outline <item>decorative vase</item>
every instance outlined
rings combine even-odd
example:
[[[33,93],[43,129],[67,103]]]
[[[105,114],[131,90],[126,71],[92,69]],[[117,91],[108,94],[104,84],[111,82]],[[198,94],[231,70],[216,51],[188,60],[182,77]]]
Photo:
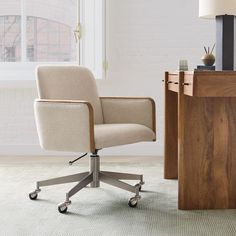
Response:
[[[201,58],[205,66],[213,66],[215,62],[215,57],[212,53],[208,53],[206,54]]]

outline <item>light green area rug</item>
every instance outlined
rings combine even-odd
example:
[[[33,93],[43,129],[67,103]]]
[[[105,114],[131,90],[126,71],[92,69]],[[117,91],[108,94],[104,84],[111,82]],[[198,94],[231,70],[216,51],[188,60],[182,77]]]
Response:
[[[177,181],[163,180],[163,162],[162,158],[146,157],[139,158],[113,157],[101,158],[102,162],[101,169],[105,170],[136,173],[143,173],[146,184],[143,186],[142,199],[136,209],[132,209],[127,206],[128,200],[134,194],[103,184],[97,189],[86,188],[72,198],[72,205],[69,206],[67,215],[60,214],[57,210],[57,204],[65,200],[65,193],[76,184],[62,185],[42,188],[38,201],[30,201],[27,193],[35,189],[35,181],[55,177],[71,174],[88,170],[88,163],[86,160],[69,167],[67,163],[70,158],[56,158],[34,157],[30,158],[14,157],[0,157],[0,236],[73,236],[85,236],[89,235],[100,236],[130,236],[134,235],[147,236],[163,236],[167,235],[176,236],[184,235],[189,236],[198,236],[202,235],[206,236],[217,235],[223,236],[236,235],[236,210],[187,211],[181,211],[177,210]]]

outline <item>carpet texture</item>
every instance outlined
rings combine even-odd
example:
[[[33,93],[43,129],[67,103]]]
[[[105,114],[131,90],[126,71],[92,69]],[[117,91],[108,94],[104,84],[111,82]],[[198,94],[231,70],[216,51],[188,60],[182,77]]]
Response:
[[[97,189],[85,188],[71,199],[73,204],[69,206],[67,215],[60,214],[57,210],[57,204],[65,200],[65,193],[76,184],[61,185],[43,188],[37,201],[30,201],[27,193],[35,189],[35,181],[72,174],[89,170],[87,159],[72,166],[67,165],[69,158],[57,158],[33,157],[29,158],[15,157],[0,157],[0,236],[97,236],[131,236],[135,235],[146,236],[170,236],[201,236],[199,235],[209,236],[213,235],[226,236],[236,235],[236,210],[181,211],[177,210],[177,181],[163,180],[163,158],[145,157],[131,158],[119,157],[101,158],[102,163],[101,170],[136,173],[143,173],[146,184],[143,186],[142,198],[137,208],[133,209],[127,206],[128,200],[134,194],[103,184]]]

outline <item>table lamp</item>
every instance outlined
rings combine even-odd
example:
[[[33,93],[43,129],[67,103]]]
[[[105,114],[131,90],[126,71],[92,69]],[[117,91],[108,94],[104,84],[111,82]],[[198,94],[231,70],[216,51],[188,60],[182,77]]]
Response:
[[[235,42],[236,38],[236,0],[199,0],[199,17],[204,18],[208,18],[208,19],[212,18],[216,19],[216,70],[220,71],[225,70],[236,70],[236,46]]]

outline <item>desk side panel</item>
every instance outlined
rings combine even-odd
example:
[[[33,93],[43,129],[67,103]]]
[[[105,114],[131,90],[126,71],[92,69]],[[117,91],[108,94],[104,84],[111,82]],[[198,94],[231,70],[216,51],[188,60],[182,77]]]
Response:
[[[178,177],[178,93],[168,90],[168,72],[166,72],[164,84],[165,90],[165,137],[164,158],[164,178],[167,179],[177,179]]]
[[[180,127],[183,131],[180,142],[179,171],[179,209],[187,210],[198,209],[225,209],[236,208],[236,147],[235,143],[236,137],[236,98],[196,98],[183,95],[181,102],[183,107],[181,110],[182,123],[180,123]]]

